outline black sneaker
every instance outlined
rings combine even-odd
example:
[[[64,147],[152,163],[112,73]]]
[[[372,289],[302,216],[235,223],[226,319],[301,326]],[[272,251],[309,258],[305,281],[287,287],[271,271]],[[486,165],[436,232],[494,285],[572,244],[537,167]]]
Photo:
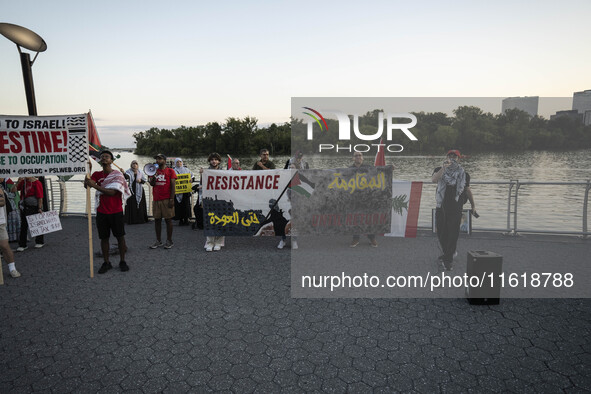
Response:
[[[103,274],[107,272],[108,270],[112,269],[112,266],[110,262],[104,262],[101,266],[99,270],[98,271],[99,274]]]
[[[121,261],[119,265],[120,270],[123,272],[129,271],[129,267],[125,261]]]

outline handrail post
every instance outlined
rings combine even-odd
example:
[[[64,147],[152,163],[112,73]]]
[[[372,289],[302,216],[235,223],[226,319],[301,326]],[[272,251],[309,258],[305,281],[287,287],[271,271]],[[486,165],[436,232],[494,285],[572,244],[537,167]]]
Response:
[[[512,196],[511,194],[513,186],[514,185],[513,180],[510,180],[509,184],[508,195],[507,218],[507,234],[511,234],[511,202]]]
[[[519,180],[516,180],[515,195],[514,214],[514,218],[513,216],[514,222],[513,229],[513,233],[516,237],[517,233],[517,226],[518,206],[518,194],[520,186]]]
[[[583,205],[583,224],[582,222],[583,238],[585,239],[589,238],[589,235],[587,234],[588,230],[587,215],[588,209],[588,205],[589,193],[591,189],[591,180],[587,180]]]
[[[60,205],[59,216],[61,217],[66,207],[66,197],[67,199],[66,192],[66,183],[62,181],[58,181],[60,193]]]

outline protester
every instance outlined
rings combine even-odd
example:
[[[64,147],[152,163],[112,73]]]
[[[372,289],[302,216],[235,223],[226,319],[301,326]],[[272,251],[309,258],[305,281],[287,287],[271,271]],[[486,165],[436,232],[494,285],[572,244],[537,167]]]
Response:
[[[275,164],[271,161],[269,159],[269,153],[268,149],[261,149],[260,152],[260,160],[255,163],[253,167],[253,170],[265,170],[274,169],[276,168]]]
[[[19,190],[21,194],[21,199],[20,203],[21,211],[21,225],[19,239],[19,247],[17,248],[17,252],[21,252],[27,249],[27,237],[28,227],[27,216],[38,214],[43,212],[43,193],[42,184],[34,177],[28,177],[24,178],[19,178],[17,185],[17,190]],[[42,248],[44,245],[44,236],[40,235],[35,238],[35,248]]]
[[[0,178],[0,188],[6,192],[7,200],[7,209],[8,213],[7,220],[7,225],[6,229],[8,234],[8,238],[9,242],[18,241],[20,231],[19,202],[19,194],[17,191],[16,186],[10,178]]]
[[[174,216],[174,206],[175,184],[177,176],[175,171],[171,168],[167,167],[166,158],[163,154],[159,154],[154,157],[157,160],[158,168],[154,176],[149,177],[149,182],[153,187],[153,215],[155,219],[155,230],[157,240],[149,248],[155,249],[163,245],[161,241],[161,230],[162,219],[165,218],[167,236],[167,240],[163,248],[168,249],[173,247],[172,235],[173,231],[172,220]]]
[[[215,251],[219,251],[225,244],[225,236],[207,236],[206,241],[204,247],[207,252]],[[209,166],[208,169],[213,170],[222,170],[221,163],[221,156],[217,153],[213,152],[208,157]],[[203,173],[203,168],[201,168],[199,173]]]
[[[448,270],[453,270],[453,258],[456,254],[456,249],[460,228],[463,206],[468,199],[470,201],[473,213],[477,214],[473,197],[470,187],[470,176],[459,163],[462,154],[457,150],[451,150],[447,152],[447,157],[441,166],[434,169],[432,176],[432,182],[437,183],[436,196],[436,222],[437,234],[443,254],[438,257],[443,269]]]
[[[228,169],[231,170],[235,170],[233,171],[242,170],[241,166],[240,168],[240,163],[239,159],[235,158],[232,161],[232,166]]]
[[[301,150],[297,150],[294,156],[287,160],[286,165],[285,163],[284,169],[290,169],[288,168],[297,169],[309,169],[309,165],[308,162],[304,161],[303,158],[303,153]]]
[[[295,154],[292,158],[288,159],[285,165],[284,169],[310,169],[308,162],[303,160],[303,153],[301,150],[297,150]],[[291,249],[298,249],[297,237],[295,234],[295,230],[291,234]],[[287,194],[290,201],[292,197],[291,190],[292,189],[288,189]],[[291,221],[289,224],[289,230],[291,230]]]
[[[4,258],[7,262],[10,274],[14,278],[20,277],[21,275],[16,269],[14,255],[9,245],[9,237],[7,231],[7,221],[9,214],[12,210],[12,207],[8,199],[8,195],[4,189],[0,189],[0,249]],[[1,265],[0,269],[2,269]]]
[[[129,189],[131,193],[131,197],[127,200],[125,210],[125,222],[128,224],[142,224],[148,222],[147,207],[144,188],[142,186],[147,180],[146,176],[140,168],[137,161],[133,160],[130,165],[130,167],[125,173],[125,179],[127,180]]]
[[[174,220],[179,220],[179,225],[184,226],[189,224],[189,219],[191,215],[191,208],[190,204],[191,200],[191,191],[186,193],[180,193],[175,195],[175,215]],[[184,174],[190,174],[190,178],[193,179],[193,174],[187,167],[183,166],[183,160],[180,158],[175,158],[175,165],[174,169],[177,175]]]
[[[369,165],[363,164],[364,160],[363,154],[360,152],[355,152],[353,156],[353,165],[351,165],[351,168],[355,168],[357,172],[362,171],[367,171],[370,167]],[[369,240],[372,247],[378,247],[378,243],[377,243],[375,234],[366,234]],[[358,234],[354,235],[350,244],[350,247],[353,248],[359,245],[360,237]]]
[[[125,260],[125,256],[127,249],[125,239],[123,204],[128,200],[131,195],[128,185],[122,172],[114,170],[112,167],[114,157],[112,152],[104,149],[100,154],[100,164],[102,167],[102,171],[97,171],[92,174],[90,178],[86,177],[84,183],[85,188],[90,187],[96,189],[95,197],[96,217],[96,222],[99,238],[101,241],[101,249],[104,261],[98,271],[99,274],[103,274],[112,268],[109,257],[110,247],[109,246],[110,232],[117,239],[120,258],[119,268],[123,272],[129,271],[129,267]]]

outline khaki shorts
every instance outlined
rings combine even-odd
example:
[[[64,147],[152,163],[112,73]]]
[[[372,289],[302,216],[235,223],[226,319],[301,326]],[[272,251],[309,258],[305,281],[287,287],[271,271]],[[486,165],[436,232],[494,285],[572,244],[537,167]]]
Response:
[[[153,210],[153,217],[156,219],[172,219],[175,215],[174,204],[172,208],[168,207],[169,200],[160,200],[158,201],[153,201],[152,212]]]
[[[6,223],[0,225],[0,241],[9,240],[9,237],[7,231],[7,225]]]

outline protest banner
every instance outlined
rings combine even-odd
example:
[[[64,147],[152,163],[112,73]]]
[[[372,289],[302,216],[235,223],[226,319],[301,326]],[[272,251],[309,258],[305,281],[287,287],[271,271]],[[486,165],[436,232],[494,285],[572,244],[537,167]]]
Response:
[[[392,217],[390,231],[383,235],[394,237],[402,237],[415,238],[417,233],[418,220],[422,190],[422,182],[415,182],[394,180],[392,183]]]
[[[294,172],[290,170],[235,171],[204,170],[202,178],[203,184],[204,231],[206,236],[251,235],[273,235],[277,231],[281,231],[280,226],[284,228],[290,218],[289,212],[291,207],[285,191]],[[265,228],[270,228],[266,232]]]
[[[177,178],[175,184],[175,194],[178,194],[189,193],[192,191],[191,186],[191,176],[190,172],[185,174],[177,174]]]
[[[26,217],[28,224],[31,237],[34,237],[62,230],[61,224],[58,211],[49,211],[38,214],[30,215]]]
[[[392,190],[392,166],[369,167],[316,170],[299,170],[292,182],[290,196],[293,213],[293,227],[300,235],[332,235],[385,233],[390,231]]]
[[[0,175],[5,177],[65,175],[85,174],[85,163],[88,157],[88,128],[87,113],[78,115],[40,116],[20,116],[0,115]]]

